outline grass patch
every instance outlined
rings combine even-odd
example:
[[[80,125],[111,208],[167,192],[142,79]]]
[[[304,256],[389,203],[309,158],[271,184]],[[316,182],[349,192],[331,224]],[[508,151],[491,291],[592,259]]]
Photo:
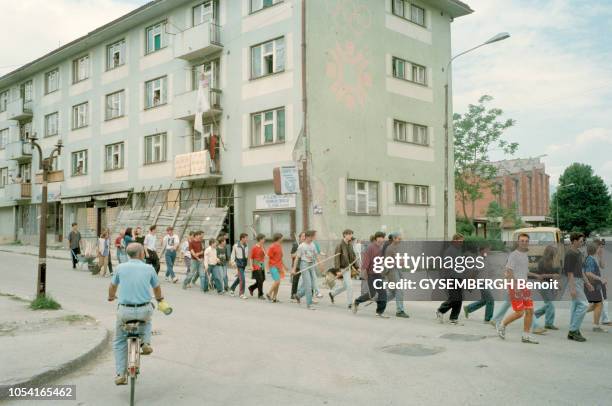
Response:
[[[57,310],[61,308],[61,305],[57,302],[49,295],[44,295],[46,296],[41,295],[34,300],[30,303],[30,308],[34,310]]]

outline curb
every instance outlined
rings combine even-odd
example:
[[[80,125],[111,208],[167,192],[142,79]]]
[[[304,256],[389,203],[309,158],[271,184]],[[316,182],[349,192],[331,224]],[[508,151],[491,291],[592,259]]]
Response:
[[[7,388],[17,386],[24,387],[31,386],[35,387],[40,386],[49,382],[60,378],[69,373],[74,372],[77,368],[81,367],[99,355],[109,344],[111,335],[107,329],[99,325],[98,326],[104,333],[104,334],[97,344],[85,353],[62,364],[51,370],[33,376],[28,379],[8,385],[0,386],[0,401],[8,399],[8,392]]]

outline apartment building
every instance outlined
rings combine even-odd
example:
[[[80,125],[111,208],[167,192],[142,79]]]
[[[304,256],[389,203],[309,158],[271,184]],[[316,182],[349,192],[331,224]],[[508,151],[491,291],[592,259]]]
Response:
[[[413,239],[443,237],[444,90],[447,74],[442,68],[450,58],[450,22],[473,11],[459,0],[308,0],[155,0],[0,78],[0,240],[36,241],[41,190],[36,181],[40,159],[28,140],[35,136],[46,157],[61,138],[64,148],[54,168],[57,181],[49,185],[49,239],[59,241],[74,221],[79,222],[83,231],[92,235],[114,219],[121,207],[138,205],[144,190],[182,189],[171,197],[181,204],[191,204],[187,196],[204,195],[227,207],[231,234],[250,228],[266,233],[281,232],[289,237],[302,229],[303,210],[322,239],[338,237],[346,226],[365,238],[376,229],[400,230]],[[273,168],[301,165],[307,161],[308,200],[299,195],[274,195]],[[199,77],[205,76],[209,100],[202,131],[194,131]],[[450,225],[454,228],[454,202],[450,203]],[[160,198],[170,199],[170,192]]]

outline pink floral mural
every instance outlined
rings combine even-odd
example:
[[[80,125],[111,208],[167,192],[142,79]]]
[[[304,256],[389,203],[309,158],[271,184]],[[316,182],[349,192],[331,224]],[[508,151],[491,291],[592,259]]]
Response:
[[[341,103],[347,108],[352,110],[357,106],[364,107],[367,94],[372,84],[372,76],[368,69],[368,61],[362,52],[356,49],[354,43],[350,41],[342,45],[337,43],[335,47],[328,51],[328,61],[326,67],[326,76],[332,80],[330,89],[334,94],[337,101]]]

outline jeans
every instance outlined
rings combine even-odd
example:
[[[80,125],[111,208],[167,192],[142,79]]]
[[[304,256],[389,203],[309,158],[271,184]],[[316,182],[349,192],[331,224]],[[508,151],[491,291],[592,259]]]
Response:
[[[306,295],[306,302],[308,306],[312,305],[313,295],[313,278],[312,273],[307,270],[300,275],[302,275],[300,279],[300,284],[297,291],[296,296],[300,298]]]
[[[225,265],[221,265],[222,269],[224,288],[225,291],[229,291],[229,284],[228,277],[227,266]]]
[[[342,286],[337,287],[331,294],[335,297],[346,290],[347,296],[347,303],[352,305],[353,300],[352,287],[351,272],[351,268],[346,268],[341,270],[343,278],[342,282]]]
[[[494,308],[494,301],[490,291],[485,289],[480,291],[481,295],[481,300],[469,304],[466,308],[469,314],[479,309],[485,305],[485,315],[484,319],[486,323],[491,320],[493,316]]]
[[[123,263],[128,261],[125,249],[121,248],[117,248],[117,259],[119,264]]]
[[[224,289],[223,281],[224,281],[223,277],[223,273],[224,267],[221,265],[213,265],[212,268],[212,278],[214,286],[218,293],[221,293]]]
[[[495,314],[492,320],[496,322],[501,322],[503,319],[508,310],[510,309],[511,305],[510,301],[507,298],[502,304],[498,309],[498,310]]]
[[[302,274],[298,273],[294,275],[292,275],[291,282],[292,283],[291,290],[291,299],[297,293],[300,277],[300,275]],[[299,272],[299,268],[295,270]]]
[[[191,271],[191,258],[185,256],[183,259],[185,266],[187,270],[185,277],[182,284],[183,288],[186,288],[188,284],[190,284],[195,273]]]
[[[570,321],[570,325],[569,329],[571,333],[572,332],[579,331],[583,320],[585,316],[588,307],[588,303],[584,291],[584,282],[582,278],[574,278],[576,290],[576,298],[571,300],[570,313],[571,314]]]
[[[76,268],[76,266],[78,262],[78,257],[77,257],[80,253],[80,248],[78,247],[76,248],[72,248],[71,251],[71,256],[73,268]]]
[[[377,273],[373,274],[368,274],[367,285],[368,283],[368,292],[358,297],[355,301],[356,305],[370,300],[376,297],[377,306],[376,311],[377,314],[383,314],[386,308],[387,299],[386,290],[381,288],[377,290],[374,286],[376,280],[382,279],[381,275]]]
[[[245,269],[243,268],[238,268],[237,276],[233,283],[231,287],[231,291],[234,292],[237,286],[239,285],[239,293],[240,295],[244,295],[245,291]]]
[[[202,262],[197,260],[192,260],[190,266],[190,267],[192,274],[198,274],[200,277],[200,282],[201,290],[205,292],[208,291],[208,279],[205,272],[202,268]]]
[[[165,276],[172,279],[176,278],[173,269],[176,258],[176,251],[170,250],[166,250],[165,255],[165,257],[167,268]]]
[[[320,293],[318,286],[317,280],[317,271],[315,267],[313,266],[306,272],[310,273],[312,280],[312,286],[313,292],[315,295],[319,295]]]
[[[545,315],[545,326],[553,326],[555,318],[555,310],[554,303],[550,300],[544,299],[544,304],[539,308],[534,311],[534,315],[532,325],[532,329],[537,328],[537,319],[543,315]]]
[[[140,307],[130,307],[119,305],[117,311],[116,328],[115,337],[113,343],[113,349],[115,357],[116,375],[122,375],[126,373],[127,365],[127,333],[122,329],[123,322],[131,320],[142,320],[147,322],[139,328],[142,335],[142,343],[151,344],[151,335],[152,329],[151,318],[153,314],[153,305],[147,305]]]
[[[403,298],[404,291],[401,289],[388,289],[387,296],[389,300],[393,297],[396,303],[396,313],[405,313],[404,306],[404,296]],[[400,269],[391,269],[387,278],[389,281],[398,282],[402,279],[402,273]]]
[[[462,289],[448,289],[448,294],[449,298],[444,302],[440,306],[437,311],[443,314],[451,310],[451,312],[449,319],[452,320],[458,320],[461,311],[462,303]]]

